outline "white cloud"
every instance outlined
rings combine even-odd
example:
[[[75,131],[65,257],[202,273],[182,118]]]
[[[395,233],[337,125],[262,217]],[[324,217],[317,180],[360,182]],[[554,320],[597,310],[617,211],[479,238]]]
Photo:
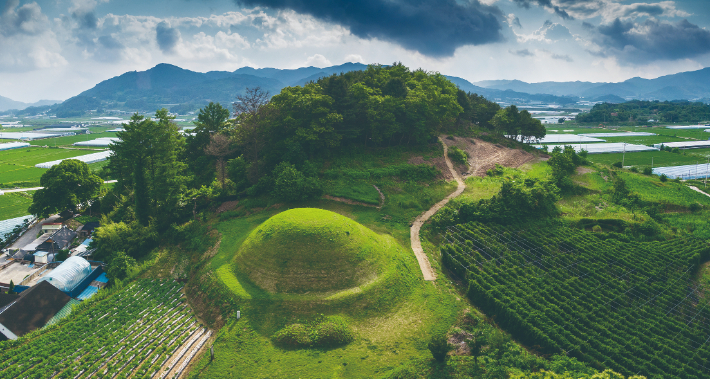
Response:
[[[320,54],[315,54],[315,55],[308,57],[305,63],[305,66],[309,66],[322,67],[332,66],[332,63],[324,56]]]
[[[364,64],[365,62],[361,55],[357,54],[348,54],[344,59],[345,62],[359,63],[363,63]]]

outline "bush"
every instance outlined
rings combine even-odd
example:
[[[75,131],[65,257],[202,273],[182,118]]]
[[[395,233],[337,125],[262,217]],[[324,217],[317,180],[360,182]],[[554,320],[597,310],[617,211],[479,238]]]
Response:
[[[665,174],[661,174],[660,176],[660,180],[661,182],[665,182],[669,179],[668,178]]]
[[[454,146],[448,148],[448,157],[453,161],[456,163],[462,164],[466,164],[468,161],[469,156],[466,152],[456,147],[452,147]]]
[[[316,347],[333,347],[345,345],[354,340],[354,335],[350,327],[344,319],[338,316],[325,316],[321,315],[311,322],[306,324],[300,323],[291,324],[280,330],[272,337],[275,343],[280,346],[297,348]]]
[[[652,175],[652,168],[649,167],[645,167],[643,170],[643,174],[646,175]]]
[[[637,167],[633,166],[630,169],[631,172],[638,173],[639,171]]]
[[[622,162],[616,162],[612,164],[612,166],[618,168],[622,168]]]
[[[700,210],[703,207],[698,203],[694,203],[689,206],[689,210],[692,212],[696,212]]]
[[[600,225],[595,225],[592,229],[593,232],[598,233],[602,232],[602,229]]]
[[[440,362],[444,362],[448,353],[452,348],[448,341],[446,334],[438,334],[433,336],[427,346],[433,357],[436,361]]]
[[[275,179],[274,182],[273,195],[285,201],[300,201],[319,196],[322,194],[322,188],[320,183],[317,178],[311,177],[306,177],[291,164],[286,162],[281,162],[274,170],[273,175]]]
[[[675,147],[677,148],[672,148],[671,153],[681,154],[679,153],[681,152],[679,148]]]

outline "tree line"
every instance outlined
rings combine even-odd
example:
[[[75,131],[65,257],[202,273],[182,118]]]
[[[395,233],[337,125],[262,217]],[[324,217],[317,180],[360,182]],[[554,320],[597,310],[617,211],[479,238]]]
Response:
[[[621,104],[605,103],[596,104],[589,112],[580,114],[575,117],[578,122],[589,122],[600,123],[604,122],[619,123],[646,123],[652,120],[663,122],[684,122],[695,123],[710,120],[710,105],[699,102],[681,101],[645,101],[633,100]]]

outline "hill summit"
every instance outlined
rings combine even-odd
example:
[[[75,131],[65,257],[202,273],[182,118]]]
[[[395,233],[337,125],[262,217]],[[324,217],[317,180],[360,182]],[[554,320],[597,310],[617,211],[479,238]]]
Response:
[[[362,286],[375,281],[384,273],[388,261],[393,258],[387,242],[382,237],[359,223],[336,213],[320,209],[300,208],[278,213],[253,230],[236,253],[235,267],[239,274],[245,275],[253,284],[271,293],[298,294],[331,293]]]

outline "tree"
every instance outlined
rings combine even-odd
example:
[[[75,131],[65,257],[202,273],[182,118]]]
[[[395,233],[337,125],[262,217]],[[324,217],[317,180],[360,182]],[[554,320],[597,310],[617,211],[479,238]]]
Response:
[[[274,184],[274,188],[273,192],[274,196],[286,201],[298,201],[303,200],[320,195],[322,191],[316,177],[307,177],[288,162],[282,162],[273,170]]]
[[[13,280],[11,280],[9,286],[7,294],[15,294],[16,292],[14,291],[15,287]]]
[[[185,160],[190,167],[198,186],[200,185],[207,184],[213,180],[213,173],[211,169],[212,161],[210,157],[205,155],[204,149],[210,144],[210,139],[213,134],[220,133],[226,130],[231,124],[227,121],[230,115],[230,111],[219,104],[211,102],[205,107],[200,109],[197,119],[194,123],[196,126],[193,131],[195,135],[186,135],[186,141]]]
[[[265,118],[269,115],[271,110],[268,106],[270,97],[268,91],[264,91],[259,87],[253,88],[246,88],[244,95],[238,95],[237,100],[234,104],[234,111],[235,119],[234,133],[237,142],[242,148],[251,164],[249,167],[249,179],[253,184],[260,178],[261,153],[266,144],[267,136],[263,127]]]
[[[67,159],[47,170],[41,177],[40,183],[44,188],[35,192],[33,196],[33,202],[29,209],[30,213],[44,217],[66,210],[75,212],[80,205],[87,203],[98,195],[103,181],[91,172],[88,164],[74,159]]]
[[[218,157],[217,158],[216,166],[218,178],[223,189],[225,186],[225,181],[226,177],[225,168],[225,157],[233,153],[235,151],[231,146],[231,142],[228,137],[222,134],[214,134],[210,136],[210,141],[204,150],[207,155]]]
[[[159,228],[164,229],[178,218],[182,194],[189,179],[186,175],[186,164],[178,158],[184,155],[185,141],[165,108],[156,112],[155,117],[157,121],[146,119],[142,115],[135,114],[129,123],[124,125],[124,131],[117,134],[120,140],[110,146],[113,154],[110,164],[111,171],[118,180],[117,186],[122,193],[133,195],[136,219],[144,226],[148,225],[151,217],[156,219]]]
[[[434,359],[439,362],[444,362],[449,351],[451,351],[452,347],[449,343],[447,337],[445,333],[441,333],[433,336],[427,346],[431,353]]]
[[[130,269],[137,262],[132,258],[122,251],[114,252],[107,266],[107,275],[110,279],[115,280],[122,280],[126,278]]]

